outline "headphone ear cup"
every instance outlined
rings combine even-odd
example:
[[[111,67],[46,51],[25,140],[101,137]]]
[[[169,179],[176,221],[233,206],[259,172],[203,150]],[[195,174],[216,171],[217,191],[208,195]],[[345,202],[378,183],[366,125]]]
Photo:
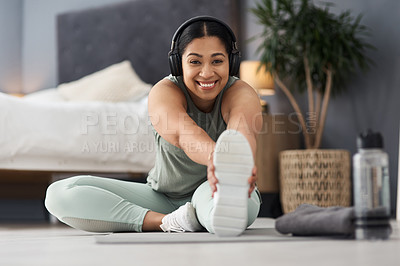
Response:
[[[229,76],[237,76],[239,72],[240,64],[240,52],[236,51],[230,54]]]
[[[171,74],[174,76],[181,76],[182,74],[182,69],[181,62],[179,54],[175,53],[171,53],[169,56],[169,63]]]

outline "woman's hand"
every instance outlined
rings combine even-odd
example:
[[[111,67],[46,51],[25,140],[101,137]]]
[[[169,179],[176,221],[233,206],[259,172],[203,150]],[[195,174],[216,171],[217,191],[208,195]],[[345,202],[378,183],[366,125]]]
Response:
[[[249,177],[248,181],[249,185],[249,192],[248,194],[250,199],[251,195],[251,194],[254,190],[256,185],[257,177],[257,168],[255,165],[252,170],[252,175],[253,176]]]
[[[213,151],[209,156],[207,166],[207,177],[212,193],[212,197],[214,197],[214,194],[217,190],[217,186],[218,180],[215,175],[215,167],[213,163]],[[254,191],[257,179],[257,169],[255,165],[252,170],[252,174],[253,175],[248,178],[249,188],[248,195],[249,199],[251,197],[251,193]]]

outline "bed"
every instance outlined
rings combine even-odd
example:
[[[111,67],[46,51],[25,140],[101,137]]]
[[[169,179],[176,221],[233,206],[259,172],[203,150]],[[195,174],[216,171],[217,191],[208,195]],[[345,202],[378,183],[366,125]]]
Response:
[[[240,39],[240,0],[202,0],[192,1],[170,0],[137,0],[126,1],[99,7],[62,13],[57,16],[57,43],[58,81],[59,85],[55,88],[43,90],[21,98],[0,94],[0,123],[0,171],[1,195],[13,195],[4,184],[10,184],[22,176],[35,176],[27,183],[34,184],[39,175],[47,182],[68,176],[86,173],[122,178],[136,178],[145,176],[154,163],[154,142],[148,118],[147,107],[147,95],[152,85],[169,74],[167,55],[170,48],[171,38],[176,28],[185,20],[196,15],[208,15],[215,16],[228,23]],[[111,101],[93,100],[76,100],[63,93],[62,86],[83,80],[111,67],[125,62],[129,64],[142,85],[142,91],[134,97],[120,97]],[[75,97],[84,94],[89,87],[84,85],[79,88],[75,86]],[[97,85],[90,87],[92,97],[98,94],[96,90],[102,83],[98,81]],[[122,94],[127,92],[119,88]],[[43,189],[39,195],[43,197]]]

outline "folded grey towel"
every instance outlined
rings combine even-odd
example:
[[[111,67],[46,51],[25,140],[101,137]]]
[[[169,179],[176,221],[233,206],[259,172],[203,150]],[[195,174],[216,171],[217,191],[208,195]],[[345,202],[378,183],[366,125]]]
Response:
[[[277,231],[283,234],[287,234],[292,233],[293,235],[304,236],[324,236],[328,235],[330,236],[335,235],[350,236],[354,234],[354,226],[353,222],[354,214],[354,207],[329,207],[325,208],[309,204],[302,204],[294,211],[280,217],[276,220],[275,227]]]

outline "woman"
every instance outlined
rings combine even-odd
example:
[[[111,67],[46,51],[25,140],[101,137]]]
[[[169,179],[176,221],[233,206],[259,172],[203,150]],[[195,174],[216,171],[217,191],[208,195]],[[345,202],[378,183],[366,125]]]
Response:
[[[174,35],[169,57],[172,74],[155,85],[149,95],[149,113],[155,136],[156,146],[156,162],[145,184],[88,176],[78,176],[53,183],[48,189],[45,203],[48,210],[61,221],[75,228],[90,231],[102,232],[129,231],[197,231],[205,229],[212,233],[225,236],[232,236],[241,234],[257,217],[260,205],[260,199],[255,188],[256,172],[253,159],[256,151],[256,135],[261,128],[262,120],[258,96],[250,86],[234,77],[237,73],[239,66],[239,53],[236,48],[236,39],[230,28],[222,22],[214,18],[202,16],[194,18],[184,23]]]

